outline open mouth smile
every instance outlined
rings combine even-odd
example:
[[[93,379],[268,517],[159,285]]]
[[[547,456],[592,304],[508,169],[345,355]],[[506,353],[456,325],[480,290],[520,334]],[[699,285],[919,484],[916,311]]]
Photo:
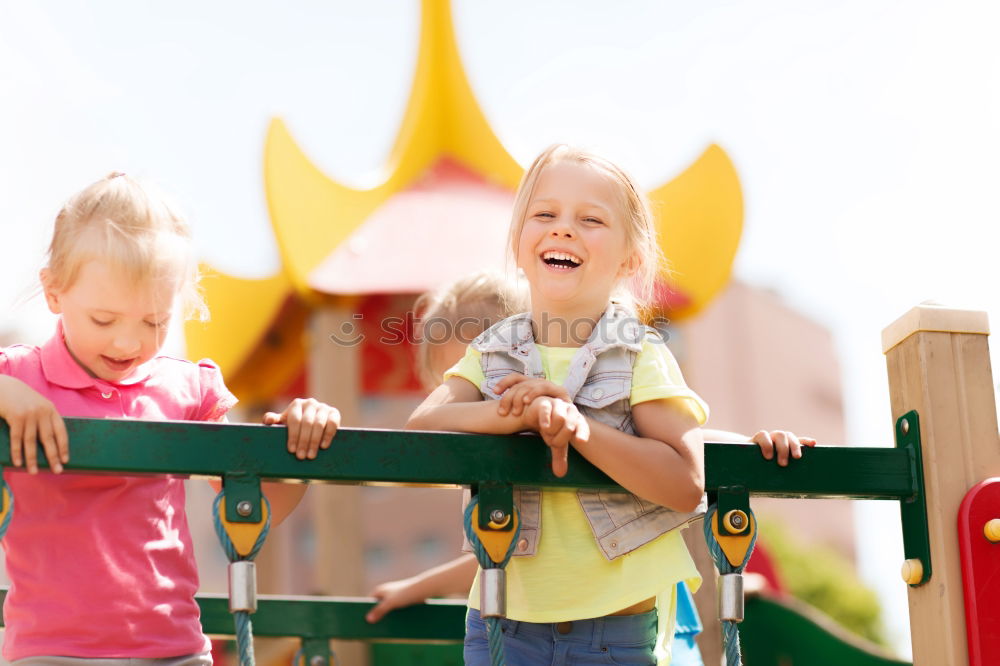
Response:
[[[135,358],[123,359],[116,359],[103,355],[101,355],[102,360],[106,363],[109,368],[116,371],[123,371],[129,369],[133,364],[136,359]]]
[[[580,266],[584,261],[578,257],[568,252],[551,250],[541,253],[541,259],[547,265],[558,270],[571,270]]]

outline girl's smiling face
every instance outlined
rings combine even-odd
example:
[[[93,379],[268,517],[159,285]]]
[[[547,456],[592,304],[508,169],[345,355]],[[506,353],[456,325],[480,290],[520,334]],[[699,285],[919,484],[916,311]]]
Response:
[[[517,266],[523,270],[531,287],[533,308],[574,316],[597,316],[606,306],[616,285],[634,270],[627,245],[625,223],[621,210],[621,198],[616,182],[598,168],[577,160],[562,160],[546,165],[540,173],[526,211],[526,216],[517,244]]]
[[[91,376],[114,382],[125,380],[141,365],[156,356],[164,342],[177,292],[177,282],[170,280],[152,281],[148,284],[136,284],[126,279],[122,271],[98,260],[91,260],[81,266],[78,276],[69,288],[57,291],[49,287],[51,281],[46,268],[41,275],[48,306],[53,313],[61,315],[65,342],[72,356]]]

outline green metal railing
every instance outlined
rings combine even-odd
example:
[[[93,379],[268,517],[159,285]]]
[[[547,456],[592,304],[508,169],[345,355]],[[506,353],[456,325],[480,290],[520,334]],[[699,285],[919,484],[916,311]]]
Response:
[[[71,444],[71,459],[67,471],[106,472],[122,474],[166,474],[212,477],[239,475],[261,479],[356,484],[445,485],[474,485],[485,481],[556,488],[619,489],[618,485],[571,449],[568,475],[558,479],[550,471],[548,449],[531,436],[501,436],[343,428],[338,432],[331,448],[312,460],[299,460],[285,451],[286,429],[272,426],[98,419],[65,419]],[[728,486],[742,486],[752,495],[776,497],[835,497],[861,499],[909,499],[918,492],[910,453],[902,448],[817,447],[786,468],[778,468],[773,461],[764,460],[755,445],[706,444],[706,487],[709,491]],[[9,439],[6,425],[0,422],[0,466],[10,466]]]
[[[342,597],[296,596],[262,595],[258,601],[258,609],[253,615],[254,634],[260,637],[298,637],[309,640],[352,639],[362,640],[437,641],[461,641],[464,636],[464,619],[466,608],[464,601],[434,600],[418,606],[394,610],[377,623],[371,624],[365,620],[365,614],[375,605],[371,600]],[[228,598],[221,594],[199,594],[196,598],[200,608],[203,629],[208,635],[229,636],[233,631],[233,620],[228,608]],[[0,606],[6,598],[7,590],[0,587]]]
[[[285,450],[286,429],[254,425],[117,420],[66,419],[72,457],[66,471],[131,475],[160,474],[224,478],[228,520],[258,521],[261,481],[432,486],[469,486],[481,491],[481,503],[488,494],[506,511],[512,484],[560,489],[621,489],[607,476],[570,449],[569,474],[559,479],[551,473],[548,449],[532,436],[498,436],[342,428],[329,448],[313,460],[299,460]],[[749,495],[800,498],[843,498],[897,500],[912,510],[903,513],[907,556],[922,556],[927,550],[922,477],[919,464],[919,429],[911,412],[913,426],[895,448],[817,447],[785,469],[763,459],[756,445],[706,444],[706,491],[748,506]],[[463,606],[441,602],[394,612],[375,626],[363,620],[371,601],[306,597],[261,597],[253,622],[256,636],[300,636],[306,649],[329,639],[461,640]],[[232,634],[232,622],[224,597],[199,596],[206,633]],[[9,437],[6,425],[0,420],[0,465],[10,466]],[[249,500],[255,511],[236,512],[235,505]]]

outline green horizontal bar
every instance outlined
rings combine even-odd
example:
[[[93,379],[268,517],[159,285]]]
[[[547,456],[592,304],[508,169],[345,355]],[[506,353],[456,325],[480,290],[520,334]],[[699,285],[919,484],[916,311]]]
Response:
[[[66,419],[72,457],[67,470],[129,474],[166,474],[217,477],[236,471],[272,480],[299,480],[347,484],[378,483],[413,485],[469,485],[484,481],[548,487],[604,489],[620,487],[571,449],[568,475],[560,479],[551,474],[548,449],[536,436],[501,436],[343,428],[338,432],[330,449],[320,452],[316,460],[297,460],[285,447],[286,429],[274,426],[96,419]],[[915,493],[907,452],[891,448],[818,447],[784,468],[763,459],[755,445],[709,444],[706,448],[707,489],[736,485],[745,486],[751,494],[781,497],[836,497],[892,499],[909,498]],[[0,465],[10,466],[9,438],[6,424],[0,421]]]
[[[435,601],[392,611],[376,624],[370,624],[363,617],[375,604],[369,599],[275,596],[259,597],[257,610],[252,616],[254,636],[317,638],[353,640],[393,640],[462,641],[465,633],[466,601]],[[201,609],[201,620],[205,633],[215,635],[234,635],[234,620],[228,609],[228,598],[224,595],[202,595],[196,597]]]
[[[713,490],[726,486],[744,486],[752,495],[777,497],[800,498],[905,499],[913,497],[916,492],[909,453],[898,448],[823,446],[803,450],[803,458],[790,461],[788,467],[779,467],[774,460],[764,460],[756,445],[724,444],[706,444],[706,489]]]
[[[273,596],[258,597],[258,609],[252,616],[254,636],[343,639],[348,640],[449,641],[461,641],[464,637],[466,605],[464,601],[434,601],[392,611],[378,623],[370,624],[363,617],[375,605],[373,600],[360,598]],[[234,636],[234,620],[228,609],[228,600],[225,595],[199,594],[196,598],[201,610],[202,629],[207,635]],[[7,589],[0,587],[0,606],[6,598]]]

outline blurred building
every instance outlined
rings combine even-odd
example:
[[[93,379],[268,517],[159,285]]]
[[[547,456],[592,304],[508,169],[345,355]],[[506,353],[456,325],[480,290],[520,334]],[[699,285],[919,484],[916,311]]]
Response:
[[[831,333],[821,325],[788,307],[777,294],[734,281],[702,315],[680,327],[673,347],[682,364],[687,381],[708,402],[712,410],[709,427],[751,434],[761,429],[782,429],[814,437],[822,444],[845,444],[844,411],[840,369]],[[785,521],[803,540],[828,544],[853,562],[855,557],[851,500],[789,500],[758,498],[753,500],[754,511],[764,520],[774,517]]]

